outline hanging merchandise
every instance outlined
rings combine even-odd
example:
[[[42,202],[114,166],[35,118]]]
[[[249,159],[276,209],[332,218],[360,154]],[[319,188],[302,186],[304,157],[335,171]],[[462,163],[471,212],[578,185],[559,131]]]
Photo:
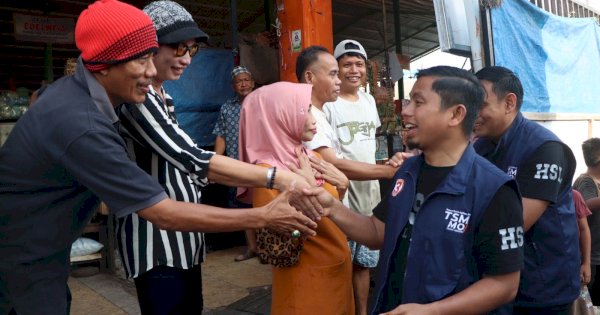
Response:
[[[0,120],[16,120],[27,111],[29,102],[27,95],[19,95],[19,93],[15,91],[0,91]]]
[[[376,102],[380,120],[382,124],[378,133],[385,134],[390,134],[397,133],[397,126],[399,126],[399,117],[395,115],[393,98],[394,88],[393,83],[387,74],[385,67],[380,67],[377,61],[371,60],[367,62],[368,66],[367,73],[367,80],[370,87],[370,91]]]

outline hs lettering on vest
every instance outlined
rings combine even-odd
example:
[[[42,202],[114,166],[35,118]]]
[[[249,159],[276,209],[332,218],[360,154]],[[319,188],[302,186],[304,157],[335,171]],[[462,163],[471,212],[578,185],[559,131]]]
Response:
[[[537,171],[534,177],[535,179],[550,180],[554,180],[560,183],[562,182],[562,167],[555,164],[541,163],[536,164]]]
[[[461,211],[449,209],[445,209],[445,219],[448,223],[447,230],[459,233],[464,233],[467,229],[470,217],[470,213],[468,213]]]
[[[517,227],[503,228],[498,231],[501,237],[501,243],[502,241],[501,250],[515,249],[523,246],[524,237],[523,239],[524,231],[522,226]]]

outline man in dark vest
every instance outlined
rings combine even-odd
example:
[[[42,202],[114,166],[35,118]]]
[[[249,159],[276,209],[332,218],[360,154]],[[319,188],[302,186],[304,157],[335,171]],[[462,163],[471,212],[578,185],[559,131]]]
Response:
[[[516,180],[523,198],[523,207],[525,235],[525,267],[521,274],[519,292],[515,300],[513,314],[568,314],[569,306],[579,294],[580,287],[579,274],[580,258],[577,226],[571,186],[576,164],[572,151],[553,133],[540,125],[525,118],[520,112],[523,99],[523,88],[519,79],[511,70],[501,67],[487,67],[476,73],[487,94],[484,104],[475,123],[474,132],[478,139],[474,145],[477,152]]]
[[[514,180],[477,154],[469,143],[469,137],[476,117],[484,98],[484,90],[473,74],[457,68],[443,66],[421,70],[417,75],[418,80],[412,88],[410,104],[401,111],[409,149],[421,149],[422,154],[406,159],[392,180],[392,187],[370,216],[364,216],[348,209],[318,188],[305,191],[307,195],[316,195],[332,220],[351,238],[372,248],[381,248],[374,304],[371,314],[479,314],[488,312],[514,299],[517,292],[520,272],[523,265],[523,223],[520,197]]]

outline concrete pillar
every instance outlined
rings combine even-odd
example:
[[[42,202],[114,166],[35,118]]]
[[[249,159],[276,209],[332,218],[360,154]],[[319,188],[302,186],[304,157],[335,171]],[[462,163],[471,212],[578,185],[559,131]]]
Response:
[[[333,53],[332,7],[332,0],[277,0],[277,15],[279,27],[278,31],[280,47],[280,80],[284,81],[297,82],[295,71],[295,67],[296,59],[301,50],[309,46],[316,45],[323,46]]]

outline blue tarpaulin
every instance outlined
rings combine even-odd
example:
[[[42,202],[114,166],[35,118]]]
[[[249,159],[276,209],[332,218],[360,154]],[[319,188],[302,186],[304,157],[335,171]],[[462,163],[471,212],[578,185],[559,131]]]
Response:
[[[568,18],[557,16],[542,10],[526,0],[507,0],[498,8],[492,9],[492,26],[495,61],[496,65],[506,67],[514,71],[522,81],[525,93],[522,112],[582,113],[600,114],[600,88],[598,84],[600,71],[600,27],[593,18]]]
[[[230,73],[233,68],[233,59],[230,50],[202,49],[194,58],[178,81],[165,81],[164,88],[174,99],[176,116],[181,128],[188,133],[193,140],[200,146],[213,146],[216,138],[212,133],[221,105],[228,99],[235,95],[232,89]]]

